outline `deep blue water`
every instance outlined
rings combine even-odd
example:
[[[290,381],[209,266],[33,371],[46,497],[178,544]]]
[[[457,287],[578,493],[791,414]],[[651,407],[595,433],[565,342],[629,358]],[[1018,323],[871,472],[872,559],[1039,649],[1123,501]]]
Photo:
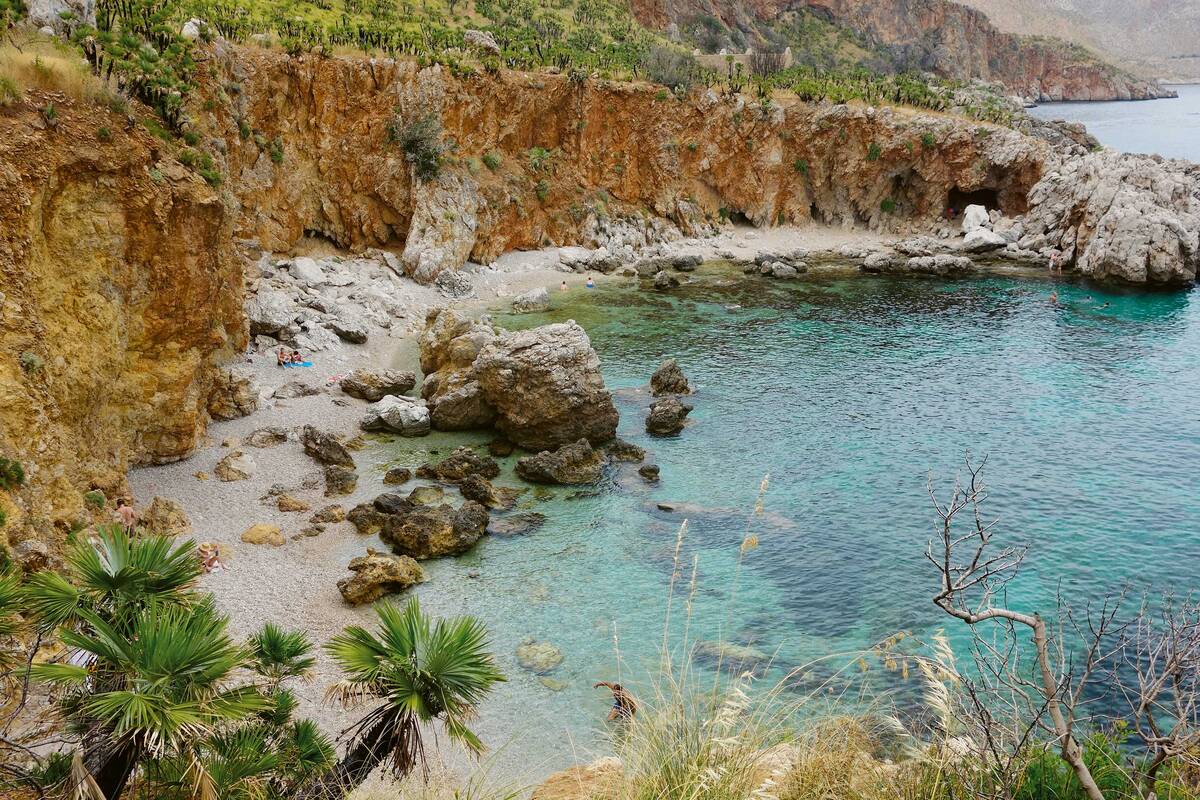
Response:
[[[548,515],[547,526],[530,536],[488,540],[463,559],[434,563],[420,595],[438,612],[472,612],[487,621],[511,678],[484,711],[481,724],[494,747],[512,739],[517,772],[540,773],[603,750],[598,724],[606,710],[606,695],[590,684],[616,676],[637,686],[656,662],[679,522],[690,523],[681,548],[682,585],[699,565],[690,636],[748,644],[773,655],[783,668],[834,652],[853,652],[903,629],[925,636],[950,623],[930,603],[938,581],[922,554],[937,521],[926,493],[927,480],[944,496],[968,453],[986,458],[991,512],[1000,518],[1000,539],[1030,546],[1029,562],[1013,588],[1013,604],[1051,612],[1057,588],[1075,600],[1094,599],[1124,586],[1189,589],[1200,557],[1200,500],[1195,487],[1200,458],[1200,310],[1195,293],[1111,292],[1036,278],[997,277],[959,281],[821,276],[791,284],[750,280],[706,266],[698,282],[668,295],[616,286],[555,296],[548,314],[500,319],[510,327],[574,318],[589,332],[621,411],[621,435],[648,448],[662,471],[661,484],[649,487],[626,465],[593,490],[541,490],[527,494],[524,504]],[[657,440],[643,433],[648,378],[664,357],[675,357],[697,387],[691,425],[678,437]],[[555,643],[566,656],[551,688],[517,667],[511,654],[526,634]],[[440,448],[485,437],[436,435],[401,447]],[[740,545],[749,530],[759,536],[733,585]],[[750,516],[763,479],[770,474],[762,517]],[[396,463],[418,463],[426,453],[401,448]]]
[[[1082,124],[1105,145],[1121,151],[1137,153],[1155,153],[1168,157],[1200,162],[1200,85],[1180,85],[1171,87],[1178,92],[1179,98],[1138,102],[1077,103],[1051,103],[1032,109],[1030,113],[1044,119],[1064,119]]]

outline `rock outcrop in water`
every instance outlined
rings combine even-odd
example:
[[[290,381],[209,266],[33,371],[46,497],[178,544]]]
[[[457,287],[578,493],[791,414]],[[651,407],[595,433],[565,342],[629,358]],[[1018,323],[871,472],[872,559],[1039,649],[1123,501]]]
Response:
[[[1067,160],[1043,178],[1030,193],[1031,210],[1023,219],[1025,234],[1019,245],[1029,249],[1056,248],[1064,253],[1064,269],[1072,269],[1090,278],[1139,284],[1182,285],[1194,283],[1200,263],[1200,166],[1178,161],[1168,161],[1154,157],[1102,152]]]
[[[532,451],[550,450],[583,438],[599,446],[616,436],[617,413],[600,371],[600,362],[583,329],[573,322],[543,326],[525,331],[511,332],[472,322],[453,310],[432,311],[420,341],[422,370],[427,373],[422,393],[428,402],[434,428],[453,430],[494,426],[508,441]]]

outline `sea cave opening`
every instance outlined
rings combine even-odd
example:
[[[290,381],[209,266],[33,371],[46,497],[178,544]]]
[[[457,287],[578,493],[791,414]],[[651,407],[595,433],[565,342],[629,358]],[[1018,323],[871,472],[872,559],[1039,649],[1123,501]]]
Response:
[[[990,211],[1002,209],[998,191],[992,188],[983,188],[970,191],[965,191],[956,186],[949,193],[946,207],[954,209],[956,213],[961,213],[968,205],[982,205]]]

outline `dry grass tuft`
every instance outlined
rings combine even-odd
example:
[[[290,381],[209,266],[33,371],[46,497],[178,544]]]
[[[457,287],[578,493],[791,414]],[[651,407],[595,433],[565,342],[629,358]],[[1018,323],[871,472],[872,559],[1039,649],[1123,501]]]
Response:
[[[106,100],[110,93],[104,83],[92,73],[80,55],[61,43],[38,35],[22,41],[5,40],[0,46],[0,105],[10,105],[20,99],[24,92],[30,89],[59,92],[76,101],[87,102]]]

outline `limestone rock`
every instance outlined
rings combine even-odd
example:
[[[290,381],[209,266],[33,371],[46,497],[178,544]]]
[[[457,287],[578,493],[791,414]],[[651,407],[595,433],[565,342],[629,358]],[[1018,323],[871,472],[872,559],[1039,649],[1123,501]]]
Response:
[[[317,261],[309,257],[295,257],[288,266],[288,272],[293,279],[306,286],[320,286],[327,283],[325,273]]]
[[[654,288],[658,290],[665,290],[675,288],[680,285],[680,281],[671,274],[664,271],[660,271],[654,275],[653,282]]]
[[[523,535],[534,532],[545,523],[545,515],[537,512],[528,512],[490,519],[487,529],[488,534],[500,536],[514,536]]]
[[[230,482],[245,480],[251,477],[256,472],[256,466],[253,460],[248,457],[240,450],[234,450],[222,458],[216,465],[213,472],[219,481]]]
[[[434,506],[419,506],[407,513],[388,516],[380,533],[380,538],[398,554],[407,555],[419,560],[458,554],[470,550],[484,534],[489,518],[487,510],[477,503],[466,501],[458,510],[448,505]]]
[[[981,253],[1005,247],[1008,243],[1004,237],[984,227],[979,227],[967,233],[961,245],[962,251],[973,253]]]
[[[986,228],[990,229],[991,225],[988,210],[983,205],[969,205],[963,210],[962,217],[962,231],[967,234],[982,228]]]
[[[424,401],[404,396],[389,395],[368,407],[366,414],[359,424],[362,429],[368,431],[388,431],[409,437],[427,436],[431,431],[430,412]]]
[[[650,407],[650,412],[646,422],[646,430],[650,433],[656,435],[670,435],[678,433],[683,429],[687,415],[693,410],[693,406],[683,402],[675,395],[669,395],[656,400]]]
[[[276,426],[269,426],[254,431],[244,440],[244,444],[251,447],[260,448],[264,448],[273,447],[286,442],[289,438],[288,431],[284,428]]]
[[[653,464],[645,464],[638,468],[638,474],[647,481],[652,483],[658,481],[660,476],[660,466]]]
[[[92,26],[96,26],[96,0],[28,0],[24,5],[31,25],[38,28],[49,27],[57,33],[66,31],[69,27],[62,17],[68,11],[77,22]]]
[[[516,489],[496,487],[487,480],[477,475],[471,475],[464,478],[459,484],[459,491],[465,499],[474,501],[490,509],[508,509],[514,505],[521,491]]]
[[[352,468],[334,464],[330,464],[325,467],[324,473],[326,486],[325,491],[325,496],[339,496],[351,494],[356,487],[358,478],[357,472]]]
[[[530,800],[602,800],[618,796],[623,770],[621,761],[614,757],[605,757],[590,764],[574,766],[550,776],[540,785],[533,790]]]
[[[182,507],[178,502],[157,495],[140,515],[139,527],[150,534],[173,537],[190,535],[192,531],[190,522]]]
[[[352,468],[356,465],[349,451],[341,440],[333,434],[321,431],[310,425],[305,425],[302,431],[301,438],[305,453],[320,463],[328,465],[337,465]]]
[[[402,592],[424,581],[425,577],[421,566],[413,558],[380,553],[368,548],[367,554],[351,560],[347,568],[354,574],[338,581],[337,586],[345,600],[352,605],[360,605],[373,602],[386,595]]]
[[[277,501],[277,507],[279,511],[287,513],[293,513],[302,512],[310,510],[311,506],[306,502],[289,494],[285,493],[278,496]]]
[[[1193,165],[1151,157],[1104,151],[1065,161],[1058,170],[1050,172],[1029,192],[1029,209],[1022,221],[1025,233],[1019,244],[1028,249],[1056,248],[1066,253],[1063,267],[1097,280],[1109,280],[1126,283],[1178,286],[1194,283],[1200,264],[1200,176]]]
[[[295,399],[304,397],[315,396],[321,393],[319,389],[299,380],[294,380],[286,383],[275,389],[271,396],[277,399]]]
[[[369,329],[365,321],[359,318],[344,313],[333,319],[329,324],[330,329],[343,341],[354,344],[363,344],[367,342],[369,337]]]
[[[602,477],[605,460],[603,454],[593,448],[586,438],[582,438],[575,442],[565,445],[553,452],[545,451],[518,460],[515,469],[517,475],[527,481],[546,484],[573,485],[595,483]]]
[[[401,467],[394,467],[388,469],[384,476],[383,481],[385,484],[394,485],[403,484],[411,480],[412,476],[411,470]]]
[[[51,569],[53,558],[50,549],[45,542],[35,539],[27,539],[12,546],[11,553],[13,561],[20,566],[23,573],[31,574]]]
[[[309,521],[315,524],[338,523],[346,520],[347,514],[343,506],[336,504],[332,504],[323,507],[313,514]]]
[[[445,499],[445,490],[439,486],[418,486],[411,491],[408,496],[397,504],[392,500],[396,495],[383,495],[375,499],[376,507],[388,513],[403,513],[417,506],[425,506],[440,505]]]
[[[251,335],[278,336],[282,330],[292,324],[297,315],[296,307],[285,293],[274,291],[261,291],[246,305],[246,315],[249,321]]]
[[[655,397],[670,394],[691,394],[690,384],[675,359],[666,359],[650,378],[651,394]]]
[[[279,527],[271,524],[255,524],[242,533],[240,540],[248,544],[261,545],[282,546],[285,542]]]
[[[488,404],[497,412],[496,427],[509,440],[521,447],[532,450],[550,449],[583,437],[595,444],[607,442],[615,435],[618,415],[603,381],[599,360],[584,330],[572,321],[507,334],[482,348],[472,368]]]
[[[610,458],[619,461],[634,463],[641,462],[645,457],[646,453],[645,449],[617,437],[605,447],[605,451]]]
[[[371,402],[378,402],[388,395],[403,396],[414,388],[416,381],[414,373],[410,371],[382,370],[377,371],[359,368],[353,371],[341,380],[339,385],[343,392],[353,397]]]
[[[464,43],[468,46],[481,51],[487,54],[499,56],[502,51],[492,34],[487,32],[473,29],[466,29],[463,34]]]
[[[258,405],[258,396],[250,378],[227,369],[216,370],[212,389],[208,397],[207,410],[212,418],[222,420],[230,420],[244,417],[255,411]]]
[[[561,665],[564,659],[563,655],[560,649],[548,642],[536,640],[532,637],[528,637],[517,647],[516,654],[518,662],[522,668],[535,674],[542,675],[553,671]]]
[[[419,478],[449,482],[458,482],[469,476],[476,476],[491,480],[499,475],[499,466],[492,458],[480,455],[469,447],[463,446],[456,449],[445,459],[435,464],[427,463],[418,468],[416,474]]]
[[[403,253],[401,259],[405,272],[418,283],[430,284],[444,271],[458,270],[464,265],[475,243],[480,197],[477,184],[469,175],[446,168],[433,180],[414,180],[412,187],[413,212]]]
[[[540,287],[519,295],[513,299],[511,306],[514,313],[529,313],[544,312],[550,308],[550,296],[548,290],[544,287]]]
[[[362,535],[374,535],[380,533],[388,519],[388,515],[378,510],[373,503],[366,503],[356,506],[348,512],[346,519],[353,524],[357,532]]]

